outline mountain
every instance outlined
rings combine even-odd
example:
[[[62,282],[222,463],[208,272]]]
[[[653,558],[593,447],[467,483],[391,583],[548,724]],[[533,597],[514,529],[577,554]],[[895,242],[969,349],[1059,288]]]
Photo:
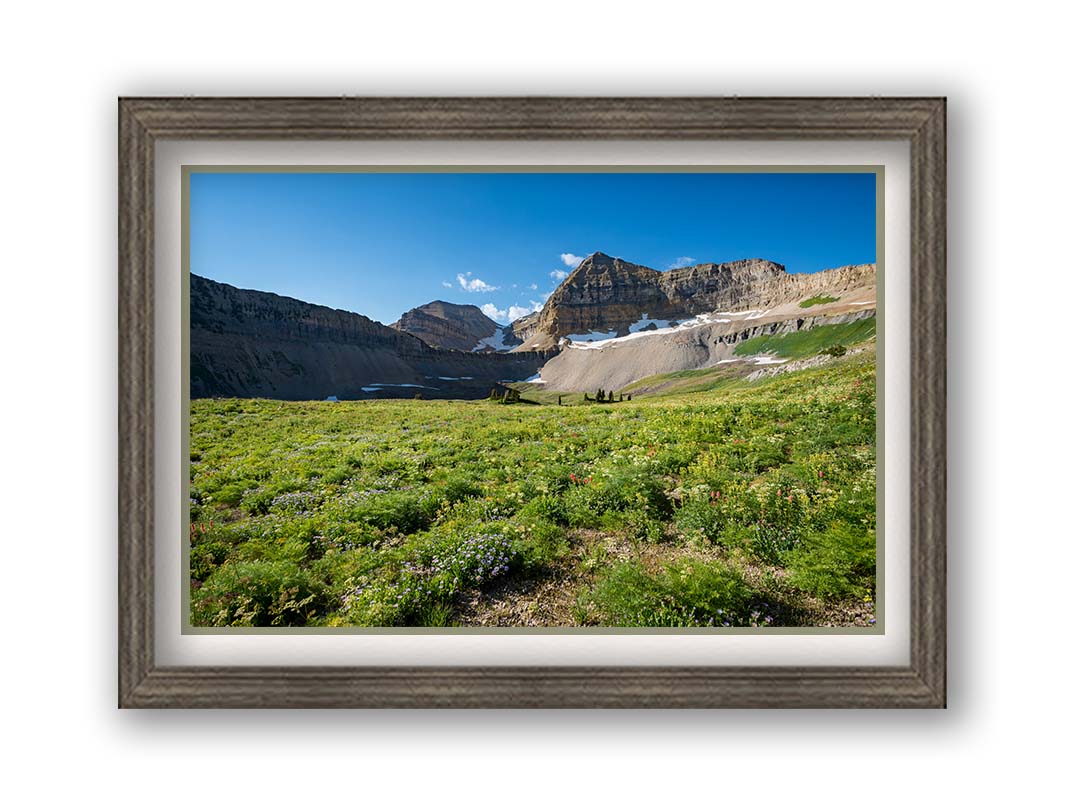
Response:
[[[597,252],[584,259],[547,300],[543,309],[503,329],[474,306],[434,301],[407,312],[389,327],[355,313],[327,308],[264,292],[244,290],[192,275],[190,287],[191,346],[190,373],[192,397],[223,396],[299,399],[395,397],[484,398],[497,383],[518,383],[533,377],[543,389],[565,392],[616,391],[647,376],[708,368],[723,362],[752,360],[754,366],[769,362],[756,356],[736,357],[734,348],[753,337],[786,334],[820,326],[856,322],[876,316],[877,300],[875,265],[850,265],[808,274],[789,274],[782,265],[762,259],[703,264],[662,272]]]
[[[776,336],[821,326],[851,323],[876,316],[877,297],[875,265],[850,265],[808,274],[789,274],[781,264],[757,258],[721,264],[708,263],[662,272],[597,252],[584,259],[548,299],[542,311],[514,323],[514,331],[524,342],[514,353],[557,347],[561,351],[540,370],[538,382],[543,389],[564,392],[614,391],[651,375],[710,368],[718,363],[743,360],[734,357],[734,349],[742,342],[757,336]],[[754,364],[767,363],[765,359],[749,357]]]
[[[396,330],[407,332],[436,348],[461,350],[469,352],[484,350],[507,350],[522,343],[508,329],[499,325],[483,313],[477,306],[469,304],[462,305],[436,300],[405,312],[398,321],[389,326]]]
[[[513,323],[514,333],[524,341],[518,349],[524,351],[555,346],[560,338],[597,332],[613,335],[625,334],[639,329],[632,327],[645,320],[681,320],[712,311],[732,311],[781,305],[824,293],[841,293],[864,287],[873,288],[875,279],[874,265],[848,266],[811,274],[789,274],[783,265],[763,259],[749,259],[720,264],[706,263],[662,272],[597,252],[583,260],[546,301],[543,310]]]
[[[270,293],[241,289],[192,274],[190,278],[190,388],[192,397],[221,396],[274,398],[287,400],[337,398],[410,397],[419,392],[426,398],[484,398],[499,381],[518,381],[535,374],[555,351],[521,353],[473,353],[439,349],[408,333],[381,324],[359,314],[315,305]]]

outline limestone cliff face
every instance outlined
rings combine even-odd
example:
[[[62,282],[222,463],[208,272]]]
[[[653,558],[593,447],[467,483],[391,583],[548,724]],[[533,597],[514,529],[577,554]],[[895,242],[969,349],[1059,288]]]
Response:
[[[776,306],[801,300],[819,293],[844,292],[875,285],[875,265],[850,266],[809,274],[789,274],[781,264],[761,259],[749,259],[721,264],[709,263],[661,272],[597,252],[585,259],[549,297],[541,311],[514,323],[515,334],[532,346],[551,346],[562,336],[589,331],[626,331],[644,315],[652,319],[680,319],[711,311],[726,311]]]
[[[441,349],[455,349],[469,352],[479,347],[482,340],[494,336],[499,326],[474,305],[460,305],[438,300],[412,309],[404,313],[399,320],[388,327],[412,334],[426,343]]]
[[[500,381],[517,381],[534,374],[553,352],[515,354],[458,352],[437,349],[416,337],[351,312],[328,308],[269,293],[240,289],[191,274],[190,279],[190,388],[192,397],[218,396],[259,397],[295,400],[327,398],[352,399],[422,395],[427,398],[482,398]]]

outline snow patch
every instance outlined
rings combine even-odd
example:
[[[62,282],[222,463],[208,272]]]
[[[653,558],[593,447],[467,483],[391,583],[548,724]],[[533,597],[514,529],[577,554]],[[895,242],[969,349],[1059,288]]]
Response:
[[[527,378],[522,382],[531,383],[540,383],[542,384],[546,382],[541,378],[541,376],[539,372],[528,378]]]
[[[777,359],[766,356],[762,356],[754,358],[753,363],[757,365],[764,365],[785,363],[789,359]]]
[[[601,341],[612,339],[616,337],[616,332],[614,330],[606,332],[592,331],[585,333],[575,333],[566,335],[564,338],[570,339],[573,342],[581,342],[585,343]]]
[[[431,389],[434,388],[418,384],[402,383],[373,383],[366,387],[362,387],[364,391],[371,390],[377,390],[383,387],[417,388]],[[373,387],[378,387],[377,389]]]
[[[632,334],[640,332],[650,324],[654,325],[655,329],[668,328],[678,323],[678,320],[649,319],[647,312],[642,314],[641,319],[629,326],[629,333]]]
[[[338,398],[336,395],[332,395],[325,398],[326,403],[327,402],[339,402]]]
[[[720,317],[736,317],[743,320],[752,320],[760,318],[769,314],[768,310],[755,310],[746,310],[733,312],[719,311],[714,313]],[[713,320],[716,321],[733,321],[731,320]]]
[[[671,321],[673,326],[644,331],[639,331],[617,338],[592,341],[577,340],[573,337],[564,337],[570,339],[569,347],[577,349],[601,349],[606,346],[613,347],[620,345],[625,345],[646,337],[674,333],[685,330],[702,327],[715,321],[713,314],[701,314],[694,318]],[[563,339],[560,346],[564,344]]]
[[[504,344],[504,327],[497,326],[495,332],[490,336],[481,339],[471,351],[476,352],[482,350],[491,349],[498,352],[503,351],[507,351],[512,348]]]
[[[629,333],[615,338],[614,332],[605,333],[595,332],[568,335],[560,338],[558,346],[584,350],[593,349],[613,348],[619,345],[626,345],[644,337],[674,333],[717,323],[730,323],[740,320],[755,320],[767,315],[769,310],[747,310],[735,312],[719,312],[699,314],[694,318],[678,320],[649,320],[646,313],[642,315],[642,320],[629,326]],[[638,329],[646,326],[650,323],[658,324],[655,329],[644,331]],[[728,319],[734,316],[738,319]]]

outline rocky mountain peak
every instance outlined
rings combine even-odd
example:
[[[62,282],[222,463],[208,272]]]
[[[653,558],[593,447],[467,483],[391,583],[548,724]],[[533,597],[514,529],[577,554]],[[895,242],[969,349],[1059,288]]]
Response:
[[[515,322],[514,331],[524,342],[522,350],[554,346],[560,337],[588,332],[617,333],[644,319],[683,319],[714,310],[724,311],[763,307],[809,296],[816,287],[829,288],[874,283],[874,267],[844,268],[806,275],[790,275],[783,264],[759,258],[752,258],[723,263],[703,263],[662,272],[597,251],[584,259],[552,294],[539,314]]]
[[[391,328],[414,335],[424,342],[436,348],[469,351],[481,349],[499,350],[506,349],[520,342],[504,332],[498,324],[483,313],[477,306],[469,304],[456,304],[440,300],[435,300],[405,312],[398,321],[392,324]]]

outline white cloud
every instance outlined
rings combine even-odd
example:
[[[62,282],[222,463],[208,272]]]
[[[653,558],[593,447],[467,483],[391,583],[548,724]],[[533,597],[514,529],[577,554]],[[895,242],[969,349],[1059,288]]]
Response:
[[[489,285],[480,278],[468,278],[472,274],[467,271],[466,275],[462,274],[457,274],[457,280],[464,291],[471,292],[491,292],[496,291],[499,287]]]
[[[561,261],[569,268],[573,268],[580,264],[584,257],[569,253],[562,253],[560,256]]]
[[[480,310],[487,316],[499,322],[501,322],[507,318],[507,312],[497,309],[495,305],[491,303],[487,303],[480,306]]]
[[[696,259],[688,256],[681,256],[677,258],[666,267],[668,270],[687,267],[695,263]]]
[[[531,290],[537,290],[539,286],[535,283],[531,283],[528,288]]]
[[[557,281],[560,281],[567,277],[567,272],[563,270],[557,269],[550,272],[550,277]]]
[[[480,307],[482,312],[499,323],[512,322],[535,312],[540,311],[544,305],[536,301],[527,306],[512,305],[506,309],[498,309],[493,303],[486,303]]]
[[[447,288],[453,288],[453,284],[450,282],[446,281],[442,281],[442,286],[446,287]]]

